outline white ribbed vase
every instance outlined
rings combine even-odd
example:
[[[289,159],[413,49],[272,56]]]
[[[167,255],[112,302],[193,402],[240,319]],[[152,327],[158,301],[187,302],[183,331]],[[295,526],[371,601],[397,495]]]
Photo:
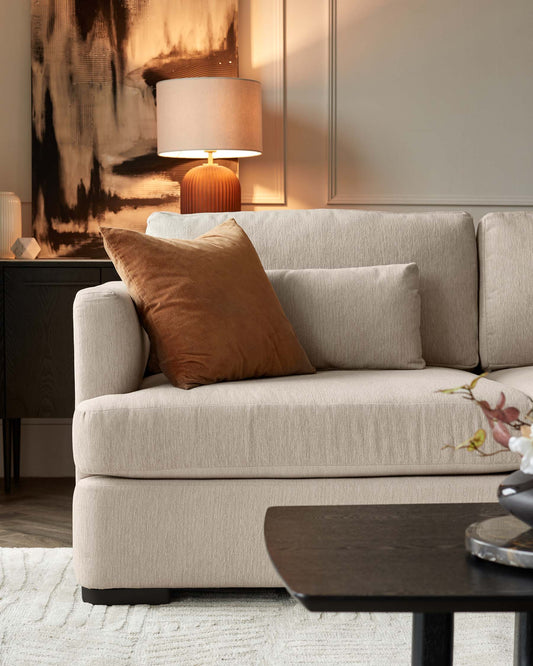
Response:
[[[17,195],[12,192],[0,192],[0,257],[5,258],[11,258],[14,256],[10,249],[11,245],[22,235],[21,208],[21,202]]]

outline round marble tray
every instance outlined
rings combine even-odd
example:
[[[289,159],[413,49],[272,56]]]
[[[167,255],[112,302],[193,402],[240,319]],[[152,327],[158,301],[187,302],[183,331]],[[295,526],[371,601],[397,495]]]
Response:
[[[533,568],[533,529],[523,522],[511,515],[506,515],[471,524],[465,531],[465,543],[467,551],[482,559],[507,565],[525,568]]]

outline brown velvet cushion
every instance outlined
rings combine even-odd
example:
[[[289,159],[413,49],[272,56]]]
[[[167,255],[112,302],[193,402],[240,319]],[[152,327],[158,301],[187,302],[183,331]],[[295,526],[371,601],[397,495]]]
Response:
[[[254,377],[312,373],[314,369],[286,317],[251,242],[243,230],[231,219],[193,240],[162,240],[129,230],[114,228],[101,228],[106,251],[126,285],[149,335],[162,371],[175,386],[186,389],[223,380],[234,380]]]

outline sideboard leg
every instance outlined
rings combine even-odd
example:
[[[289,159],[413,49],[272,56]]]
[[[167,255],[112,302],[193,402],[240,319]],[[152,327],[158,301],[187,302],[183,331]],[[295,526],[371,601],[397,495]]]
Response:
[[[11,453],[12,449],[11,432],[11,420],[7,418],[2,419],[3,443],[3,460],[4,482],[4,489],[6,493],[9,493],[11,489]]]
[[[514,655],[514,666],[532,666],[533,662],[533,612],[520,612],[515,614],[515,632]]]
[[[13,453],[13,477],[15,482],[18,482],[20,478],[20,455],[21,433],[21,418],[13,418],[12,421],[12,431]]]
[[[412,666],[451,666],[453,662],[453,633],[454,620],[453,613],[413,613],[412,650]]]

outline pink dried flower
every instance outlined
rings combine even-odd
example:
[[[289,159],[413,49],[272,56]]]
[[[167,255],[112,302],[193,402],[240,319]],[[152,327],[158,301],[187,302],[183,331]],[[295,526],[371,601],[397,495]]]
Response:
[[[509,449],[509,442],[511,435],[507,428],[505,424],[500,421],[488,421],[495,441],[503,447]]]
[[[503,392],[501,392],[499,401],[494,409],[491,409],[487,401],[484,400],[480,401],[476,401],[479,405],[487,418],[496,420],[505,423],[510,424],[519,419],[519,410],[514,407],[510,407],[503,409],[506,398]]]
[[[533,447],[533,441],[530,437],[531,430],[529,424],[520,419],[520,411],[514,406],[505,407],[506,397],[502,391],[494,409],[486,400],[478,400],[474,394],[474,390],[479,380],[488,373],[484,373],[474,379],[470,384],[450,389],[444,389],[438,392],[449,394],[459,394],[466,399],[470,400],[478,405],[487,419],[494,439],[503,449],[492,453],[487,453],[481,450],[486,440],[486,433],[485,429],[479,429],[474,436],[457,445],[447,445],[443,448],[453,448],[457,450],[463,448],[474,451],[483,456],[488,456],[503,452],[503,450],[511,450],[522,453],[523,459],[523,464],[526,464],[526,456],[533,470],[533,449],[528,448],[523,440],[528,439]],[[522,438],[512,437],[511,430],[522,430]],[[530,419],[531,411],[525,418]],[[526,449],[532,453],[525,454]]]

